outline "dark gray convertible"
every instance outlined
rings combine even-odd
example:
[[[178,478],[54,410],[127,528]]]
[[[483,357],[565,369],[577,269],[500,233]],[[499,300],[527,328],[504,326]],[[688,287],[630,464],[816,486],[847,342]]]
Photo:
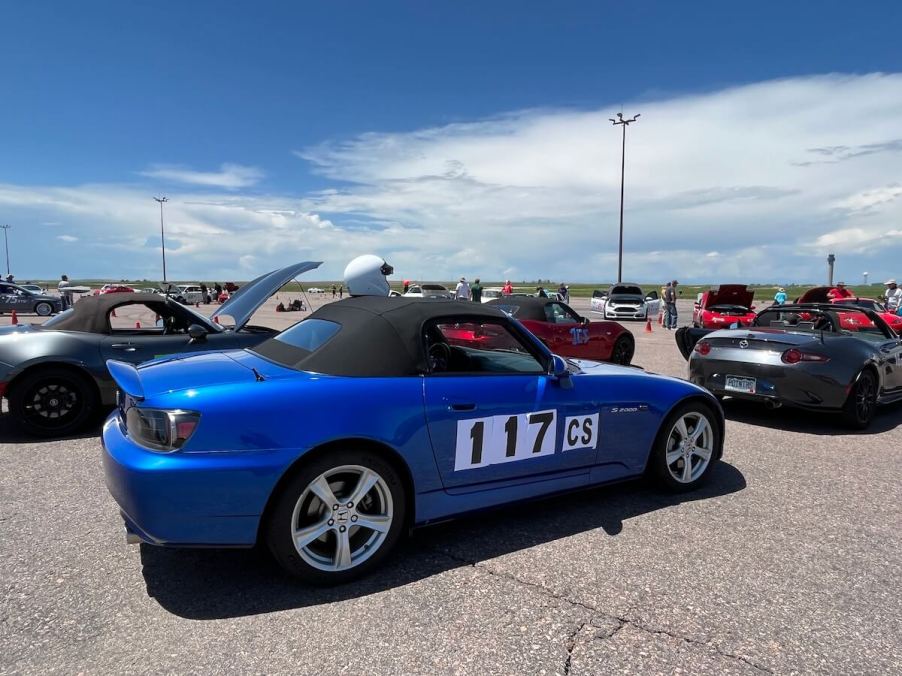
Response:
[[[807,409],[835,411],[851,426],[862,429],[870,424],[877,405],[902,400],[902,341],[875,311],[825,303],[774,306],[759,312],[752,326],[725,330],[712,330],[684,327],[676,332],[676,341],[682,353],[689,361],[689,379],[720,397],[727,396],[757,400],[774,407],[785,404]]]
[[[264,275],[244,286],[208,318],[166,296],[140,293],[116,293],[84,298],[68,310],[40,325],[9,326],[0,328],[0,395],[7,397],[11,419],[26,433],[42,436],[63,436],[77,431],[95,419],[100,410],[116,404],[116,387],[106,367],[107,358],[138,363],[164,355],[192,351],[237,349],[254,346],[275,334],[275,330],[246,324],[254,312],[283,285],[300,274],[320,266],[319,262],[303,262]],[[160,318],[156,326],[144,328],[114,328],[109,318],[115,310],[130,305],[141,305]],[[225,327],[216,322],[219,317],[232,317],[235,326]]]

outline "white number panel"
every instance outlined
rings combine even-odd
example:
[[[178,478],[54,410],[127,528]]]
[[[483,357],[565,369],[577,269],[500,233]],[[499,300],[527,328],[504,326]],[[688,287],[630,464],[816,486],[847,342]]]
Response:
[[[596,448],[598,439],[599,413],[590,415],[566,417],[563,433],[563,444],[562,449],[564,452],[572,450],[589,448],[593,449]]]
[[[459,471],[530,459],[555,454],[557,447],[557,410],[550,409],[544,411],[461,420],[457,424],[454,471]],[[599,413],[587,415],[567,417],[561,447],[565,451],[596,448],[598,441]]]

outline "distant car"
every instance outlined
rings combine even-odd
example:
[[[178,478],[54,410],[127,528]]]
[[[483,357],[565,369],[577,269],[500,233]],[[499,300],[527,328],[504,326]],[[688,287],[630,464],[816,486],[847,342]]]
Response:
[[[482,303],[487,303],[492,300],[503,297],[502,288],[491,287],[483,289],[481,300]]]
[[[517,322],[494,307],[466,302],[424,302],[413,299],[358,296],[325,305],[313,315],[252,349],[164,358],[140,366],[112,361],[108,365],[120,390],[119,405],[103,426],[102,459],[107,486],[125,523],[128,541],[168,547],[265,545],[284,570],[311,583],[345,583],[378,567],[412,527],[538,497],[649,474],[670,491],[684,492],[702,486],[723,453],[724,419],[719,405],[709,393],[687,382],[634,369],[553,355]],[[495,335],[495,345],[477,347],[456,335]],[[591,511],[593,494],[576,498]]]
[[[638,285],[629,283],[612,284],[606,291],[594,291],[590,303],[591,311],[603,314],[605,319],[618,320],[634,319],[639,320],[645,320],[658,315],[661,309],[661,301],[657,292],[653,290],[646,295]]]
[[[138,290],[139,293],[143,293],[163,295],[164,292],[158,287],[146,287]]]
[[[450,300],[454,298],[454,294],[445,286],[438,284],[414,284],[409,287],[407,292],[403,294],[404,297],[413,298],[446,299]]]
[[[715,329],[748,326],[754,322],[756,314],[752,305],[754,294],[746,285],[734,284],[720,286],[714,289],[700,293],[694,305],[692,324],[695,327]]]
[[[635,341],[631,332],[616,322],[609,321],[591,322],[577,313],[568,305],[556,299],[508,296],[490,301],[489,306],[498,308],[518,320],[547,346],[553,353],[566,357],[610,362],[622,365],[630,365],[635,349]]]
[[[36,284],[20,284],[19,287],[32,292],[40,294],[46,294],[47,290],[40,286]]]
[[[680,351],[689,361],[689,379],[720,397],[729,396],[755,400],[775,407],[784,405],[836,413],[852,427],[863,429],[870,425],[877,405],[902,400],[902,342],[877,313],[871,310],[829,303],[773,305],[759,312],[751,326],[737,329],[710,330],[686,327],[677,330],[675,338]]]
[[[205,301],[204,295],[199,285],[178,285],[178,292],[175,297],[177,301],[184,304],[193,305],[206,302]]]
[[[307,288],[307,293],[311,293],[320,294],[325,293],[325,289],[317,287],[312,287],[308,289]]]
[[[105,284],[99,291],[96,295],[100,295],[114,293],[135,293],[135,289],[126,285],[118,284]]]
[[[885,322],[897,333],[902,333],[902,316],[888,310],[883,303],[874,299],[853,297],[830,299],[827,294],[833,287],[822,286],[811,289],[805,292],[796,302],[801,303],[826,302],[869,309],[878,313]]]
[[[553,291],[545,290],[545,298],[552,300],[560,301],[564,300],[562,296],[557,291]],[[537,291],[537,293],[531,295],[538,298],[540,297]]]
[[[33,291],[12,283],[0,282],[0,313],[16,311],[17,314],[35,314],[41,316],[48,316],[62,310],[62,302],[59,297]]]
[[[111,293],[81,299],[71,308],[40,325],[0,326],[0,395],[7,397],[12,421],[27,433],[42,436],[64,436],[78,431],[91,421],[102,408],[115,404],[116,391],[105,360],[114,359],[138,363],[168,354],[238,348],[255,345],[277,333],[272,329],[247,325],[248,321],[259,306],[282,286],[301,273],[319,266],[317,262],[304,262],[263,275],[245,286],[208,318],[168,297],[155,294]],[[112,311],[125,306],[144,306],[148,315],[161,317],[158,326],[115,328],[110,321]],[[214,321],[221,316],[231,316],[235,322],[234,327],[226,327]]]

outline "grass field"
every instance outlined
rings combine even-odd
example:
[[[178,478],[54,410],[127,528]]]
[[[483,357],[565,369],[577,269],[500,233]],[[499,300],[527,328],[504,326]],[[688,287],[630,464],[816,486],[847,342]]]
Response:
[[[574,283],[569,285],[571,297],[590,297],[595,289],[604,290],[610,286],[610,282],[592,284],[588,283]],[[881,283],[868,285],[849,285],[849,290],[857,296],[869,298],[881,298],[885,288]],[[304,280],[303,285],[293,281],[284,287],[284,293],[299,292],[302,288],[318,287],[330,290],[333,281],[310,281]],[[518,291],[532,293],[540,283],[548,290],[557,290],[559,282],[540,281],[516,283],[514,288]],[[754,297],[756,301],[772,300],[777,290],[777,285],[753,285]],[[708,284],[702,285],[679,285],[681,298],[695,298],[698,293],[716,286]],[[814,285],[793,285],[784,287],[790,301],[800,296]],[[118,280],[118,282],[139,288],[158,285],[155,280]],[[70,284],[99,287],[112,280],[85,279],[87,280],[70,280]],[[50,290],[55,290],[59,280],[39,280],[31,282],[44,286]],[[660,294],[661,284],[639,284],[645,292],[657,289]],[[484,282],[483,287],[501,287],[504,282]],[[394,290],[402,291],[402,281],[392,281],[391,285]],[[197,284],[199,280],[176,281],[170,280],[174,284]],[[437,282],[453,289],[457,282]],[[236,281],[239,286],[246,282]],[[15,281],[27,283],[24,279]]]

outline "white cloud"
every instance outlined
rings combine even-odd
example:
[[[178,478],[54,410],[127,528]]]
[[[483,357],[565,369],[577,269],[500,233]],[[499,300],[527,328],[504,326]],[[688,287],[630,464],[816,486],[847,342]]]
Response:
[[[69,242],[69,243],[78,241],[78,237],[71,235],[66,234],[62,235],[58,235],[57,238],[58,239],[65,242]]]
[[[170,273],[180,278],[249,276],[288,262],[307,259],[326,261],[316,276],[337,279],[349,258],[364,252],[382,253],[395,267],[398,278],[451,279],[464,275],[490,280],[548,278],[572,282],[609,280],[616,274],[620,184],[620,133],[607,120],[618,107],[593,110],[527,110],[486,119],[403,133],[373,133],[297,151],[317,172],[341,187],[290,195],[254,195],[241,191],[260,180],[261,170],[234,164],[206,174],[181,167],[151,167],[144,175],[196,185],[165,205],[166,233],[181,246],[166,255]],[[837,274],[851,280],[867,268],[874,278],[899,277],[902,249],[902,74],[873,74],[860,76],[832,75],[772,81],[623,106],[626,113],[642,112],[641,120],[628,129],[624,275],[637,281],[817,281],[824,277],[826,253],[837,254]],[[58,222],[80,238],[62,251],[43,251],[33,272],[116,277],[157,274],[158,252],[144,244],[157,233],[159,210],[147,186],[124,184],[67,187],[0,185],[0,203],[11,222]],[[849,123],[849,101],[857,119],[867,119],[867,126]]]
[[[265,175],[263,171],[255,167],[227,163],[221,165],[219,172],[202,172],[175,165],[154,165],[150,168],[139,173],[143,176],[170,182],[193,185],[223,188],[231,190],[253,186],[259,182]]]

